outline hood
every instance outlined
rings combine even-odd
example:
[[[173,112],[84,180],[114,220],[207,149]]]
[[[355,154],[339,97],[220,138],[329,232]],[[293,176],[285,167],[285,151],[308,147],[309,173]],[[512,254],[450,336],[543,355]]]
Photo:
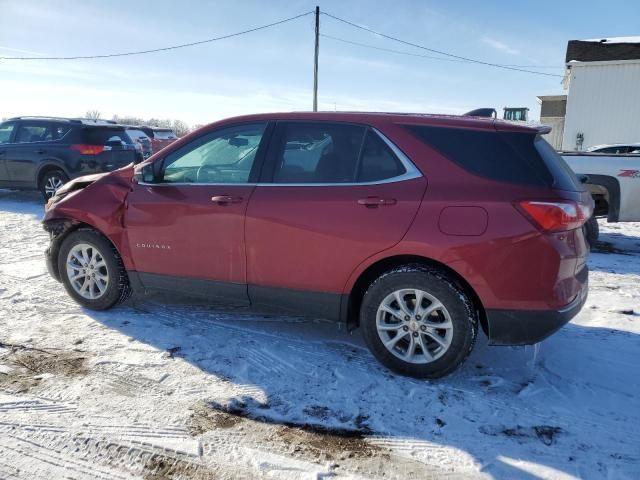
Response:
[[[88,186],[97,182],[104,183],[126,184],[130,183],[134,173],[134,163],[128,165],[112,172],[99,173],[82,176],[74,179],[66,183],[56,191],[55,195],[48,200],[47,209],[59,202],[73,192],[84,189]]]

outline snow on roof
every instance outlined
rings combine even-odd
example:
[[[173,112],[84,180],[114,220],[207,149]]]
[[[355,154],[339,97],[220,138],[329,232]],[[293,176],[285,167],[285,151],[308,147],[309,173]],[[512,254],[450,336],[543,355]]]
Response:
[[[580,40],[587,42],[597,42],[610,44],[619,43],[640,43],[640,36],[624,36],[622,37],[599,38]]]

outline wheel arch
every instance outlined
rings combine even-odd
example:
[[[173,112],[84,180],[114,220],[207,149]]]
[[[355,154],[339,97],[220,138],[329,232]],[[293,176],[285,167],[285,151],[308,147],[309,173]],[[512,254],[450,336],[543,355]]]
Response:
[[[37,170],[35,182],[36,188],[40,188],[40,184],[45,174],[51,171],[55,170],[59,170],[63,172],[68,178],[72,178],[66,168],[58,162],[48,160],[43,163]]]
[[[452,279],[461,290],[468,295],[476,310],[480,324],[484,332],[488,334],[488,323],[485,309],[479,296],[470,284],[457,272],[445,264],[431,258],[417,255],[400,254],[380,259],[370,265],[360,273],[347,295],[343,295],[341,308],[343,320],[346,320],[348,330],[353,330],[359,326],[359,313],[366,290],[377,278],[385,272],[403,265],[416,264],[435,269],[445,274]]]
[[[60,273],[57,266],[57,260],[61,245],[66,238],[73,232],[81,230],[90,230],[94,231],[100,235],[111,244],[112,248],[122,257],[122,255],[115,242],[107,235],[98,228],[86,222],[64,218],[56,218],[44,222],[44,229],[49,232],[52,238],[48,251],[48,255],[53,259],[52,266],[54,270],[53,275],[55,278],[60,279]]]
[[[608,207],[607,218],[609,222],[618,222],[620,215],[620,208],[621,198],[620,183],[615,177],[606,175],[587,174],[588,178],[587,185],[593,185],[605,189],[608,195]]]

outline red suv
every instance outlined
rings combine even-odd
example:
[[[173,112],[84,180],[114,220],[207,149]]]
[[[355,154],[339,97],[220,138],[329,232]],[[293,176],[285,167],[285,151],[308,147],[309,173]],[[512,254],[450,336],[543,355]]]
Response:
[[[47,206],[43,225],[52,235],[47,255],[49,271],[78,303],[91,309],[107,309],[127,298],[130,292],[156,289],[279,307],[362,327],[365,339],[375,357],[387,367],[410,376],[436,378],[453,371],[470,353],[480,326],[494,345],[523,345],[541,341],[575,316],[585,302],[588,282],[587,249],[582,227],[592,210],[591,196],[535,128],[495,120],[464,117],[366,113],[284,113],[238,117],[208,125],[170,145],[141,164],[110,173],[77,179],[60,188]]]

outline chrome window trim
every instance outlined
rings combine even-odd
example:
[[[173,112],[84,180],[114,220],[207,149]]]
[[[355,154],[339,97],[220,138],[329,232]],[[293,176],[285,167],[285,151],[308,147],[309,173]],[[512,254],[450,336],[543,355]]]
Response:
[[[248,186],[273,187],[325,187],[329,186],[336,187],[341,186],[346,187],[376,185],[395,183],[414,179],[422,177],[423,175],[409,158],[394,143],[378,130],[372,127],[371,129],[380,137],[396,156],[402,164],[406,171],[401,175],[382,180],[367,182],[349,182],[321,183],[280,183],[268,182],[246,183],[195,183],[191,182],[177,183],[166,182],[158,183],[150,183],[138,182],[138,184],[148,186]]]

